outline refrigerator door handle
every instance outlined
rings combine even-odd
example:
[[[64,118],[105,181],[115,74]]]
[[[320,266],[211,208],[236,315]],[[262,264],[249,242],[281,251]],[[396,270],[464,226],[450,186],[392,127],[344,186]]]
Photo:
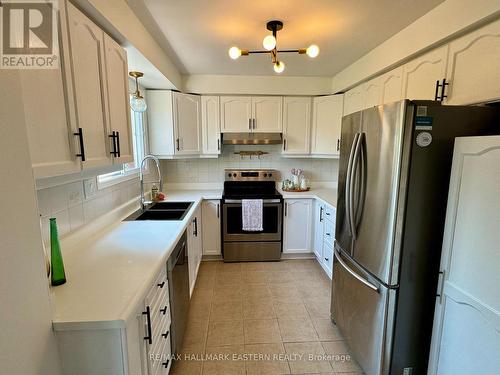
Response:
[[[364,204],[366,191],[367,177],[366,164],[367,164],[365,147],[363,147],[365,142],[365,133],[361,133],[359,144],[360,144],[360,158],[359,156],[361,162],[360,167],[360,177],[361,179],[360,184],[360,188],[355,211],[355,221],[354,226],[357,235],[357,228],[360,222],[364,208]]]
[[[357,139],[354,151],[353,162],[351,168],[350,176],[348,201],[349,203],[349,217],[350,229],[353,239],[356,240],[357,235],[356,230],[354,210],[354,188],[356,180],[357,168],[360,154],[361,144],[362,139],[364,135],[363,133],[359,133]]]
[[[350,204],[351,188],[352,188],[351,184],[352,170],[354,159],[355,150],[360,134],[356,133],[353,140],[349,156],[346,176],[345,191],[345,205],[347,222],[350,236],[353,236],[354,234],[352,230],[352,219],[350,215],[351,211]]]
[[[358,274],[349,267],[347,265],[341,258],[341,255],[339,254],[337,249],[334,250],[335,257],[338,261],[341,266],[352,276],[366,286],[375,291],[379,294],[379,288]]]

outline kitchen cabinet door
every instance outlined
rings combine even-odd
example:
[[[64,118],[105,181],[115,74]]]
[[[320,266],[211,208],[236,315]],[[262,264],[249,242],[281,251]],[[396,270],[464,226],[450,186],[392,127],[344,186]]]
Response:
[[[252,97],[252,132],[282,132],[282,105],[283,97],[276,97],[271,96],[267,97]]]
[[[284,216],[283,253],[311,253],[312,218],[312,211],[313,201],[310,199],[285,199]]]
[[[447,75],[450,82],[449,86],[446,90],[447,97],[445,100],[446,104],[465,105],[486,102],[496,101],[500,99],[500,70],[497,63],[500,61],[500,20],[496,21],[466,35],[451,42],[449,46],[449,53]]]
[[[282,154],[291,155],[297,154],[301,155],[308,154],[310,150],[311,109],[311,105],[312,101],[310,97],[285,97],[283,101],[284,110],[283,121],[283,145]]]
[[[383,90],[382,84],[381,77],[377,77],[367,82],[363,85],[364,93],[364,97],[365,103],[364,101],[363,109],[364,109],[380,105],[382,104]]]
[[[220,209],[220,200],[204,200],[202,206],[202,215],[203,241],[203,255],[221,255],[221,232]]]
[[[104,34],[102,30],[75,7],[67,1],[68,28],[71,48],[70,54],[78,128],[82,128],[84,149],[86,160],[82,163],[84,168],[88,168],[108,165],[112,162],[109,145],[109,128],[106,104],[104,99],[106,95],[106,75],[104,51]]]
[[[365,90],[364,85],[359,85],[348,91],[344,95],[344,99],[343,114],[344,116],[361,110],[365,108],[365,95],[366,91]]]
[[[411,61],[403,66],[403,98],[414,100],[434,100],[436,91],[436,82],[440,81],[446,77],[446,67],[448,46],[444,46],[431,51],[426,54]]]
[[[313,249],[317,259],[321,263],[322,261],[323,252],[324,232],[324,207],[320,202],[316,201],[315,205],[314,220],[314,236]]]
[[[313,112],[312,131],[311,154],[318,155],[338,157],[340,152],[340,139],[344,99],[344,95],[332,95],[313,98]]]
[[[128,65],[126,52],[119,44],[106,34],[104,34],[104,46],[106,61],[107,93],[109,113],[110,131],[118,132],[113,144],[113,138],[110,138],[110,150],[118,152],[113,158],[113,162],[122,164],[134,161],[132,130],[130,119],[129,94],[128,77]]]
[[[223,132],[251,132],[252,128],[251,120],[252,118],[252,97],[236,96],[222,96],[220,99],[221,131]]]
[[[201,130],[201,103],[199,95],[186,94],[174,92],[173,97],[174,132],[175,142],[175,155],[195,155],[201,152],[200,132]]]
[[[201,113],[202,135],[202,150],[204,155],[217,155],[221,153],[220,126],[220,101],[218,96],[201,96]]]
[[[402,100],[403,72],[403,67],[401,66],[381,76],[380,79],[382,90],[382,100],[381,104],[386,104]]]
[[[202,241],[201,218],[201,212],[199,208],[193,216],[191,222],[188,227],[187,241],[188,251],[188,263],[189,275],[190,295],[192,295],[195,286],[197,275],[201,261],[202,255]]]
[[[74,103],[72,94],[71,69],[69,56],[66,11],[65,7],[61,6],[58,18],[60,26],[60,36],[59,45],[60,53],[64,58],[59,68],[42,70],[34,69],[24,69],[19,71],[22,89],[22,96],[33,172],[35,178],[40,178],[79,172],[81,168],[81,160],[75,156],[78,152],[76,138],[73,134],[77,131]]]

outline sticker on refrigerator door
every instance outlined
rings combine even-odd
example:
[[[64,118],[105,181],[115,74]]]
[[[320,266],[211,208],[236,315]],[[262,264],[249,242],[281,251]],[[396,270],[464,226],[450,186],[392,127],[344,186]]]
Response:
[[[433,118],[428,116],[417,116],[415,119],[415,129],[418,130],[432,130]]]
[[[431,133],[427,132],[420,132],[417,136],[416,138],[416,142],[418,146],[423,147],[425,147],[429,146],[432,142],[432,137]]]
[[[427,106],[417,106],[416,115],[417,116],[427,116]]]

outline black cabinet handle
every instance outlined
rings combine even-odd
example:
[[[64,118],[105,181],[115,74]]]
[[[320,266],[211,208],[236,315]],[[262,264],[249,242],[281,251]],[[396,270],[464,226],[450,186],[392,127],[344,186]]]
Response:
[[[78,132],[72,134],[79,137],[79,141],[80,153],[76,154],[77,157],[80,157],[82,162],[86,160],[85,154],[84,143],[83,134],[83,130],[80,126],[78,129]]]
[[[221,217],[220,216],[220,204],[217,204],[217,218]]]
[[[112,139],[112,142],[113,150],[109,153],[115,157],[119,156],[118,155],[117,151],[116,138],[116,132],[114,131],[112,131],[112,134],[108,136],[108,137]]]
[[[176,140],[176,147],[177,151],[180,151],[180,142],[178,137]]]
[[[443,101],[446,97],[447,99],[447,95],[445,95],[446,86],[450,85],[449,84],[444,77],[441,84],[439,80],[437,82],[436,80],[435,95],[435,100],[438,101]],[[439,90],[441,87],[441,92],[439,95]]]
[[[331,236],[331,234],[330,233],[326,233],[327,236]]]
[[[340,151],[340,139],[337,139],[337,151]]]
[[[145,312],[142,312],[143,315],[146,315],[147,321],[147,336],[144,337],[144,340],[147,340],[150,345],[152,344],[152,336],[151,319],[150,308],[148,305]]]
[[[168,367],[169,361],[168,359],[167,361],[162,363],[162,367],[163,365],[166,369]]]
[[[326,212],[324,213],[328,216],[330,216],[330,213]]]
[[[283,142],[283,150],[286,151],[286,139],[284,139]]]
[[[167,307],[166,305],[163,309],[160,309],[160,312],[164,315],[166,315]]]
[[[287,211],[288,203],[285,203],[284,212],[284,216],[287,216]]]
[[[324,221],[323,220],[323,207],[320,207],[320,222]]]
[[[439,86],[439,80],[436,81],[435,90],[435,101],[436,101],[440,100],[437,98],[439,98],[438,93],[440,84]]]
[[[197,217],[195,217],[193,221],[194,225],[193,235],[196,237],[198,236],[198,232]]]
[[[324,257],[325,261],[329,261],[329,258],[325,258]]]
[[[219,152],[220,150],[220,139],[217,139],[217,148]]]
[[[252,127],[252,121],[249,117],[249,128],[251,131]]]
[[[117,156],[120,157],[121,157],[120,144],[120,138],[118,130],[116,133],[116,138],[117,148],[116,153],[117,151]]]
[[[169,333],[169,331],[165,332],[167,333],[162,334],[162,337],[166,339],[168,337]]]
[[[163,288],[165,284],[165,281],[162,282],[157,284],[158,287]]]

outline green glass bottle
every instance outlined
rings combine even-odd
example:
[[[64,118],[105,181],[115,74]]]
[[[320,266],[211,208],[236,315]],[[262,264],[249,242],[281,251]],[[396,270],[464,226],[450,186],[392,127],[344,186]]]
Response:
[[[50,218],[50,230],[51,252],[51,285],[54,286],[61,285],[65,283],[66,279],[63,261],[60,246],[57,229],[57,224],[55,218]]]

